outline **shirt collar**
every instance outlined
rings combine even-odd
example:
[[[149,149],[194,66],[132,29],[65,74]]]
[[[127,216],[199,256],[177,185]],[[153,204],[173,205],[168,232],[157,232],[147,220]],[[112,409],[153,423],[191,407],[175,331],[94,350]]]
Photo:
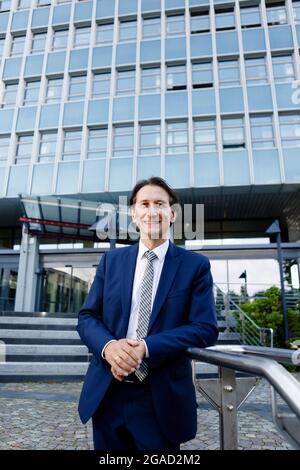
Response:
[[[166,241],[151,251],[153,251],[156,255],[158,257],[159,261],[162,261],[164,258],[168,249],[169,245],[169,239],[166,240]],[[142,241],[139,241],[139,246],[138,259],[142,259],[142,258],[145,253],[145,252],[149,250],[143,243]]]

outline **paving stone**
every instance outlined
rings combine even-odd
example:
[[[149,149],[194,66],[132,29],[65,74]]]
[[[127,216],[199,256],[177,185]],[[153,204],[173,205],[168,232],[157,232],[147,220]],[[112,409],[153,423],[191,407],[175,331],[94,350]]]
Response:
[[[91,422],[84,425],[80,422],[77,409],[82,382],[50,382],[18,383],[0,384],[0,414],[1,418],[0,437],[0,449],[34,449],[38,450],[47,449],[93,449]],[[239,449],[278,449],[283,450],[291,448],[273,425],[270,407],[270,386],[262,380],[238,412],[238,421]],[[198,410],[198,431],[195,439],[181,445],[181,450],[190,449],[198,450],[207,449],[215,450],[219,448],[219,415],[197,391],[197,398],[201,406]],[[11,395],[16,392],[22,393],[22,399]]]

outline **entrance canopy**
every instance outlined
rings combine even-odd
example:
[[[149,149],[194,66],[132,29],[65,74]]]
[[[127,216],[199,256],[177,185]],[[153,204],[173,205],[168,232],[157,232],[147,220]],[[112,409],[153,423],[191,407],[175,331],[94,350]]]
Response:
[[[138,236],[136,231],[132,224],[128,208],[106,203],[86,201],[48,196],[43,197],[35,196],[19,195],[23,211],[23,215],[19,220],[24,223],[28,233],[41,237],[54,238],[61,238],[92,241],[97,242],[114,240],[122,243],[129,243],[136,240]]]

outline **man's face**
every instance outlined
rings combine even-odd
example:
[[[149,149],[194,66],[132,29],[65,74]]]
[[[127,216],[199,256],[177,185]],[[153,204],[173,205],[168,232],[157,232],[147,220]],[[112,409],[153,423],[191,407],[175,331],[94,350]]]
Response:
[[[164,189],[159,186],[151,185],[146,185],[139,190],[136,196],[136,201],[132,209],[132,218],[134,222],[139,228],[141,240],[146,239],[159,240],[168,238],[168,232],[170,223],[175,221],[175,214],[171,209],[168,193]]]

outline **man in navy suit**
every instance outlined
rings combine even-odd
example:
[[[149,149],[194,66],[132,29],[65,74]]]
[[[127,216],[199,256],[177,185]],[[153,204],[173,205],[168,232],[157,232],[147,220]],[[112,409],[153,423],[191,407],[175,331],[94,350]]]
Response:
[[[180,444],[195,437],[197,429],[197,409],[195,389],[192,378],[191,360],[184,354],[188,347],[206,347],[215,344],[218,334],[212,289],[213,284],[209,260],[204,256],[178,247],[169,240],[169,230],[177,215],[172,206],[178,202],[176,194],[162,178],[153,177],[137,183],[132,192],[130,201],[133,220],[140,232],[140,241],[135,245],[107,252],[102,256],[91,290],[79,313],[78,332],[82,340],[93,354],[85,379],[79,403],[79,414],[84,424],[92,417],[95,450],[180,450]]]

